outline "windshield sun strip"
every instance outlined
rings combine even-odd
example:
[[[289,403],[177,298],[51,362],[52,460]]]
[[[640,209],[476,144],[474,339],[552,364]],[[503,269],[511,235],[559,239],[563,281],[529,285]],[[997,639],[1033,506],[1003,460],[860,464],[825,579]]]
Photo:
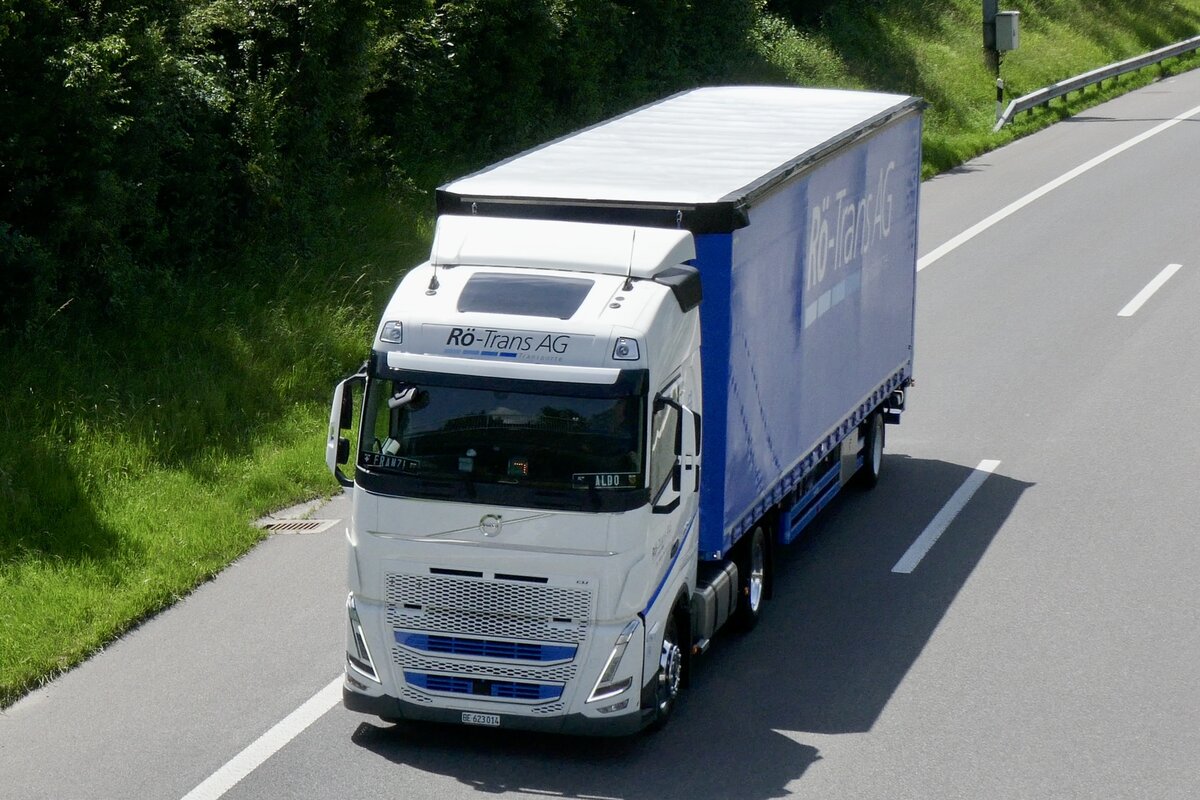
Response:
[[[452,388],[484,388],[508,392],[589,398],[610,398],[645,394],[649,385],[649,371],[645,369],[621,369],[616,381],[611,384],[591,384],[556,381],[547,381],[398,369],[387,366],[385,353],[377,352],[372,360],[370,375],[374,378],[397,381],[419,386],[438,386]]]

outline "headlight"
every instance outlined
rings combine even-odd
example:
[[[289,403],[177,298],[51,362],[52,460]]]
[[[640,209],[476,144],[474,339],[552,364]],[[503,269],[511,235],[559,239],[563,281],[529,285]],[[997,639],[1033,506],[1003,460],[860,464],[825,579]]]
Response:
[[[590,703],[613,697],[625,691],[632,683],[632,675],[619,681],[614,680],[628,645],[639,623],[635,620],[627,624],[618,637],[602,672],[586,702]]]
[[[353,592],[347,598],[347,608],[349,620],[349,632],[347,654],[348,664],[356,671],[368,678],[378,683],[379,679],[368,648],[360,619],[355,606]]]

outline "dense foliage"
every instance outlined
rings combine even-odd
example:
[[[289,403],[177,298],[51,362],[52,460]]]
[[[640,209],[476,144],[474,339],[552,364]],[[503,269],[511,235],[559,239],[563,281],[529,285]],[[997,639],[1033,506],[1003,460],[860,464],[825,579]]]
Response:
[[[906,25],[943,36],[954,25],[968,50],[978,38],[978,4],[864,0],[433,0],[0,0],[0,330],[29,332],[66,307],[74,319],[101,320],[132,311],[147,288],[169,289],[184,271],[224,277],[245,272],[247,245],[265,241],[285,259],[338,226],[339,197],[385,183],[393,197],[419,196],[444,177],[633,105],[698,83],[746,80],[870,86],[924,94],[943,110],[940,86],[912,41],[897,35]],[[1094,10],[1144,43],[1161,40],[1165,29],[1188,35],[1195,17],[1179,3],[1155,4],[1153,17],[1121,3]],[[1077,0],[1025,0],[1032,42],[1042,21],[1068,20],[1094,6]],[[1127,42],[1108,42],[1105,48],[1118,53]]]
[[[305,225],[343,173],[342,155],[352,151],[358,136],[370,7],[360,0],[330,3],[301,0],[151,0],[5,0],[0,31],[0,74],[5,90],[0,97],[0,261],[0,320],[17,327],[71,300],[101,312],[127,304],[144,284],[168,282],[177,272],[226,261],[244,236],[271,226]]]
[[[395,189],[429,186],[453,166],[483,162],[496,153],[677,87],[726,73],[739,60],[758,7],[752,0],[714,0],[701,6],[682,0],[449,0],[201,0],[4,0],[0,14],[0,188],[0,328],[24,329],[71,302],[74,314],[110,314],[132,304],[147,285],[166,287],[185,269],[221,273],[250,238],[300,247],[330,221],[324,216],[354,177],[386,175]]]

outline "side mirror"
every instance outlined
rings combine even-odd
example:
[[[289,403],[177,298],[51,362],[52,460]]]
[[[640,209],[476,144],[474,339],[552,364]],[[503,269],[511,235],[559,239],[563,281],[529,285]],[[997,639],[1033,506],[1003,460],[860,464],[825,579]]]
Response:
[[[365,384],[366,373],[361,371],[340,382],[335,389],[330,414],[326,445],[326,464],[341,486],[349,488],[353,487],[353,481],[342,472],[340,465],[348,463],[350,456],[350,441],[348,437],[342,436],[342,432],[350,430],[353,426],[354,406],[354,391],[357,386],[360,390]]]
[[[353,391],[343,391],[341,394],[340,413],[339,428],[343,430],[351,429],[353,422]],[[342,382],[343,387],[357,376],[351,376],[353,377]],[[345,463],[344,461],[339,463]]]

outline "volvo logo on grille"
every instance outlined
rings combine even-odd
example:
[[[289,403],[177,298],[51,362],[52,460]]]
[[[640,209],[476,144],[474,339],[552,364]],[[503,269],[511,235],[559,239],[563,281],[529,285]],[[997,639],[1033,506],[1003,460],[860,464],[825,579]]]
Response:
[[[499,515],[489,514],[481,518],[479,527],[484,536],[491,537],[497,536],[500,532],[502,527],[502,520]]]

